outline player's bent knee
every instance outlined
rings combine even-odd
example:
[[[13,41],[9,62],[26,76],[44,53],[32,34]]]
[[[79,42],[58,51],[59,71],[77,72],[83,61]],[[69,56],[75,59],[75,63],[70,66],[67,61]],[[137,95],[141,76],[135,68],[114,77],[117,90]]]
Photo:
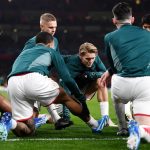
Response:
[[[13,131],[13,133],[17,136],[22,137],[29,136],[33,134],[34,134],[35,131],[35,127],[33,119],[30,119],[24,122],[19,122],[18,121],[17,126]]]

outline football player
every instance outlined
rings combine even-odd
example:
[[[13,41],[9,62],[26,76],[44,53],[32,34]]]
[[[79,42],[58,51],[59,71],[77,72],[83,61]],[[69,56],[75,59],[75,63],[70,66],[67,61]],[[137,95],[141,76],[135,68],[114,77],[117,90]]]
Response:
[[[65,104],[73,114],[77,116],[90,126],[91,130],[95,132],[99,132],[105,123],[101,124],[101,120],[98,121],[92,118],[89,113],[85,100],[86,100],[85,96],[82,94],[78,87],[75,83],[74,79],[71,77],[62,57],[59,52],[52,50],[54,42],[52,35],[47,32],[39,32],[36,37],[36,43],[35,47],[26,50],[21,52],[19,56],[16,59],[12,67],[12,70],[8,77],[8,91],[11,102],[12,108],[12,119],[10,113],[4,113],[0,121],[0,138],[5,141],[11,128],[15,135],[20,136],[28,136],[34,134],[35,130],[35,121],[33,117],[33,110],[34,102],[37,101],[47,108],[48,112],[51,113],[50,106],[52,103],[59,104]],[[67,95],[61,87],[52,79],[48,77],[51,70],[50,69],[53,65],[56,69],[57,73],[71,92],[74,97]],[[107,117],[106,115],[105,121],[107,121]]]
[[[102,117],[106,115],[109,116],[109,108],[108,95],[108,91],[106,86],[102,87],[99,83],[99,79],[100,79],[102,74],[106,71],[106,69],[103,63],[98,55],[98,52],[97,47],[96,47],[91,43],[86,42],[82,44],[81,44],[79,48],[79,54],[75,55],[68,56],[64,57],[64,58],[66,65],[68,68],[71,75],[75,80],[77,84],[82,91],[85,95],[87,100],[91,100],[96,93],[97,95],[97,99],[100,105],[100,113]],[[109,119],[108,125],[111,126],[115,126],[116,128],[116,125]],[[64,110],[64,114],[65,116],[65,111],[67,110]]]
[[[59,44],[57,38],[55,37],[54,36],[55,33],[57,28],[57,20],[55,16],[53,14],[49,13],[45,13],[40,16],[40,28],[42,32],[47,32],[51,34],[54,38],[54,43],[53,50],[57,51],[59,54]],[[50,107],[52,119],[55,124],[55,129],[59,130],[69,126],[71,125],[69,121],[68,121],[63,118],[62,119],[58,113],[57,114],[56,108],[54,104],[53,103]],[[36,36],[33,37],[26,42],[24,47],[23,50],[23,51],[30,48],[34,47],[36,45],[36,41],[35,40]],[[34,114],[35,116],[39,115],[40,108],[40,104],[37,102],[33,105],[35,106],[34,109],[35,114]],[[51,72],[50,75],[48,76],[51,76]]]
[[[137,150],[139,146],[142,137],[150,143],[150,111],[149,107],[150,103],[150,33],[140,27],[132,25],[134,21],[134,18],[132,14],[132,9],[129,4],[124,2],[120,2],[115,5],[112,10],[113,16],[113,21],[114,25],[118,28],[116,30],[105,35],[105,40],[104,38],[106,51],[110,64],[110,68],[102,75],[100,83],[106,83],[107,79],[109,79],[112,75],[111,86],[111,91],[113,100],[117,104],[125,104],[130,101],[132,102],[132,106],[133,114],[135,120],[131,120],[128,125],[129,135],[127,143],[127,148]],[[123,113],[124,109],[119,113]],[[117,119],[121,120],[121,117]]]

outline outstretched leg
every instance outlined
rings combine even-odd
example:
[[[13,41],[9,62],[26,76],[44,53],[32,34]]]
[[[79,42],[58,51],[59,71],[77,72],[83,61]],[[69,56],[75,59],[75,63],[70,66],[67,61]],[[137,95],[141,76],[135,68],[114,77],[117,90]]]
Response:
[[[0,95],[0,111],[3,112],[11,112],[12,111],[10,102],[4,97],[5,96]]]
[[[66,106],[70,111],[73,114],[77,116],[81,119],[86,123],[87,123],[87,125],[91,127],[93,131],[94,130],[97,129],[100,123],[91,116],[90,115],[89,111],[87,107],[86,102],[82,102],[82,104],[80,103],[76,100],[66,94],[62,88],[60,88],[60,93],[56,99],[55,102],[56,104],[59,103],[66,105]]]

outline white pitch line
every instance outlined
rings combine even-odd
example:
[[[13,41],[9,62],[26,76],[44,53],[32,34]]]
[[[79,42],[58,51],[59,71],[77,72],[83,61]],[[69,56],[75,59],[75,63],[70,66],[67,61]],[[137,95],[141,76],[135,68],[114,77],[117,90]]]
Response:
[[[105,140],[109,141],[122,140],[127,140],[127,138],[105,138],[101,139],[93,138],[38,138],[36,139],[32,138],[34,139],[7,139],[7,141],[80,141],[85,140],[83,141],[87,140],[85,141],[92,141],[90,140],[94,141],[96,140],[99,141],[104,141]]]

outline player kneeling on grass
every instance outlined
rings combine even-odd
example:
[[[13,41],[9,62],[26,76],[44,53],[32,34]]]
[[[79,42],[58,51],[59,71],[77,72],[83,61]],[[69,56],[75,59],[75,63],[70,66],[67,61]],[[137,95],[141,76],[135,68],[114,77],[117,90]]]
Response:
[[[113,21],[117,28],[117,30],[107,34],[105,37],[105,43],[106,51],[110,65],[110,69],[103,74],[101,78],[101,83],[105,82],[112,77],[111,82],[111,91],[112,97],[115,103],[119,104],[125,104],[130,101],[132,102],[133,116],[135,120],[131,120],[128,125],[129,135],[127,143],[127,147],[133,150],[137,150],[140,144],[141,137],[148,141],[150,143],[150,108],[149,110],[150,102],[150,33],[140,27],[134,26],[131,24],[134,22],[134,18],[132,15],[132,9],[128,4],[124,2],[120,2],[113,7],[112,11],[114,16]],[[123,114],[121,109],[117,111]],[[121,116],[117,118],[118,120],[122,119]],[[121,121],[118,122],[121,123]]]
[[[0,121],[0,137],[2,140],[6,140],[9,132],[11,128],[15,135],[20,136],[27,136],[32,135],[35,131],[35,122],[33,118],[33,107],[35,101],[40,101],[41,105],[47,107],[49,112],[49,105],[53,103],[57,104],[60,103],[66,105],[72,113],[80,118],[90,126],[92,130],[97,131],[101,125],[101,121],[96,121],[90,116],[85,102],[86,98],[80,91],[74,80],[71,77],[60,54],[52,49],[53,45],[53,39],[52,35],[46,32],[40,32],[36,37],[36,43],[35,47],[25,51],[21,52],[15,61],[13,65],[12,70],[8,77],[8,88],[9,96],[11,101],[12,109],[12,118],[10,113],[4,113]],[[55,67],[60,77],[64,82],[71,92],[72,96],[73,94],[80,102],[67,95],[61,87],[54,81],[50,78],[48,78],[49,72],[52,66]]]
[[[99,103],[100,101],[100,106],[101,116],[109,115],[109,108],[108,95],[108,91],[106,86],[102,87],[99,83],[99,79],[100,79],[102,74],[106,71],[106,69],[103,63],[98,55],[98,51],[96,47],[91,43],[86,42],[82,44],[81,44],[79,48],[79,54],[67,56],[63,58],[69,71],[71,75],[75,80],[80,89],[84,94],[85,95],[87,100],[91,100],[97,91],[97,99]],[[109,119],[108,124],[110,126],[117,126],[110,120],[112,119]],[[65,112],[66,110],[64,111],[64,115],[66,114]],[[63,83],[64,87],[66,86]]]
[[[43,13],[45,14],[41,14],[40,19],[40,28],[42,32],[47,32],[51,34],[53,36],[54,40],[53,50],[59,52],[57,53],[61,53],[59,51],[59,43],[56,37],[54,37],[57,27],[57,20],[55,16],[53,14],[49,13]],[[56,104],[51,104],[49,108],[50,113],[52,118],[51,118],[54,124],[55,128],[55,129],[60,130],[65,128],[66,127],[70,126],[70,122],[69,122],[63,118],[60,117],[56,110],[55,105]],[[35,36],[31,38],[26,42],[24,47],[23,50],[24,52],[27,49],[34,47],[36,44],[36,40],[35,42],[36,37]],[[52,79],[53,74],[52,72],[48,74]],[[34,111],[35,110],[38,113],[39,108],[35,107]],[[38,106],[36,105],[36,104],[35,102],[35,106]],[[37,105],[39,106],[41,105]]]

